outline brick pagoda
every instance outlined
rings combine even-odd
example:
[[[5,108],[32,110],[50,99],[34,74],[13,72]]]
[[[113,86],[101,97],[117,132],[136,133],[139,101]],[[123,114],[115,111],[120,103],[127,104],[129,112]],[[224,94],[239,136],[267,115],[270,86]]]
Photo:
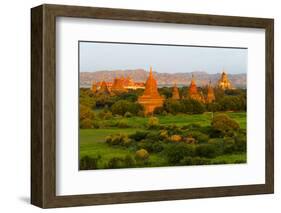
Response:
[[[218,87],[224,90],[227,89],[234,89],[234,88],[229,80],[227,75],[225,71],[223,71],[221,77],[218,82]]]
[[[194,77],[192,74],[192,78],[189,88],[189,98],[195,100],[202,102],[204,102],[204,98],[202,94],[198,92],[196,83],[195,82]]]
[[[213,87],[211,86],[211,82],[208,84],[207,91],[206,103],[211,103],[215,101],[215,97]]]
[[[173,89],[172,90],[172,99],[175,100],[179,100],[180,98],[179,91],[177,86],[175,82]]]
[[[145,86],[145,90],[143,94],[143,95],[138,98],[138,103],[139,103],[144,106],[145,112],[145,114],[153,113],[154,109],[157,107],[161,107],[163,106],[164,98],[160,96],[160,95],[158,92],[157,85],[157,81],[154,79],[152,71],[152,67],[150,67],[150,71],[149,76],[146,82]]]

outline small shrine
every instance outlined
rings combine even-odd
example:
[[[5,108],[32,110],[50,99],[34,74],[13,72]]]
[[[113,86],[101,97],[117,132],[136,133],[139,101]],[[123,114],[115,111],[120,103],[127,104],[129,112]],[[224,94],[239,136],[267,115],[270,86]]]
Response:
[[[204,98],[202,92],[199,93],[197,87],[195,80],[193,75],[192,74],[192,79],[188,90],[189,94],[189,98],[195,100],[202,102],[204,102]]]
[[[223,71],[220,78],[218,82],[218,87],[224,90],[227,89],[234,89],[234,88],[229,80],[227,75],[225,71]]]
[[[215,101],[215,97],[213,88],[211,84],[211,82],[210,82],[207,87],[207,92],[206,103],[211,103]]]
[[[180,98],[179,91],[177,86],[176,83],[175,83],[172,90],[172,99],[175,100],[179,100]]]

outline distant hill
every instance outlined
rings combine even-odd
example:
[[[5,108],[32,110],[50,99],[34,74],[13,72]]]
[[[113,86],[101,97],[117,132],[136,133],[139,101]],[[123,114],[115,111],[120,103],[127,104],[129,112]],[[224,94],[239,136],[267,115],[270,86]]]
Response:
[[[209,74],[205,72],[199,71],[193,71],[195,72],[177,73],[167,73],[155,72],[153,73],[156,79],[159,86],[167,86],[172,85],[175,81],[179,86],[188,85],[190,82],[193,74],[195,78],[196,82],[198,86],[202,86],[207,84],[210,80],[214,86],[220,78],[221,73],[213,74]],[[145,82],[149,72],[142,69],[136,69],[132,70],[107,70],[92,72],[80,72],[80,87],[89,87],[93,81],[98,82],[103,80],[108,81],[112,81],[115,77],[119,77],[123,76],[125,77],[129,76],[136,82]],[[237,88],[246,88],[246,74],[244,73],[242,74],[228,74],[228,77],[232,84]]]

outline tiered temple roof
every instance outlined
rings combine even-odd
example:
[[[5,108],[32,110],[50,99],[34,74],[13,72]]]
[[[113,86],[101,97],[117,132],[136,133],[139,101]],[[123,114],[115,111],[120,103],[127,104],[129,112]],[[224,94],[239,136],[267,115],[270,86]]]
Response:
[[[115,77],[113,80],[113,82],[107,82],[103,81],[95,83],[92,84],[92,89],[96,90],[100,90],[102,85],[102,84],[106,84],[108,90],[114,93],[118,93],[127,92],[129,88],[130,89],[134,90],[139,89],[143,89],[145,88],[145,84],[142,82],[134,82],[132,78],[128,76],[129,77],[125,77],[124,76],[120,77]],[[94,86],[95,88],[95,89],[93,88]]]
[[[221,77],[218,82],[218,87],[224,90],[227,89],[234,89],[234,88],[229,80],[227,75],[225,71],[223,70]]]
[[[145,85],[145,90],[142,96],[139,97],[138,100],[139,103],[144,106],[145,112],[145,114],[153,113],[153,112],[156,107],[160,107],[163,106],[164,98],[158,93],[157,82],[154,78],[153,75],[152,71],[152,67],[150,67],[149,77],[148,78]]]
[[[112,94],[107,85],[105,81],[102,81],[99,89],[97,93],[97,94],[108,95],[112,95]]]
[[[203,94],[198,92],[196,83],[195,82],[194,76],[192,74],[192,78],[189,88],[189,98],[192,99],[202,102],[204,102],[204,99]]]
[[[211,82],[208,84],[207,91],[206,103],[211,103],[215,101],[215,97],[213,87],[211,86]]]
[[[172,92],[172,99],[175,100],[179,100],[180,98],[179,91],[177,86],[175,82]]]
[[[124,92],[127,92],[127,90],[124,86],[124,78],[115,78],[112,86],[111,89],[112,92],[118,92],[116,93],[122,92],[120,93]]]
[[[97,84],[94,82],[92,82],[91,91],[94,93],[98,92],[97,91]]]

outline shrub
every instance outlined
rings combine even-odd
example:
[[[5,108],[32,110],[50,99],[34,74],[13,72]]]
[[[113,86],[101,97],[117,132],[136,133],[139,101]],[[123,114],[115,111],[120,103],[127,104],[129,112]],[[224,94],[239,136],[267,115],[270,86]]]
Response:
[[[231,154],[235,152],[235,145],[233,144],[224,144],[224,154]]]
[[[140,141],[144,139],[145,139],[148,134],[148,132],[144,131],[137,131],[133,134],[132,134],[129,136],[130,138],[135,140],[136,141]]]
[[[126,134],[120,133],[116,133],[118,134],[114,134],[106,137],[106,139],[105,139],[107,144],[115,146],[113,145],[116,145],[129,146],[131,142],[131,141]]]
[[[246,136],[239,135],[235,137],[235,150],[238,152],[246,152],[247,147]]]
[[[176,113],[182,112],[182,106],[180,102],[181,101],[171,99],[167,99],[164,103],[164,109],[168,112],[174,114],[178,114]]]
[[[150,117],[148,121],[148,128],[151,129],[159,127],[159,119],[156,117]]]
[[[118,97],[116,96],[111,96],[104,94],[100,94],[95,96],[96,103],[96,107],[99,108],[109,107],[113,105],[115,102],[116,104],[116,101]]]
[[[148,151],[149,153],[151,152],[152,154],[152,152],[156,153],[161,152],[164,148],[162,143],[157,141],[148,140],[144,140],[140,142],[139,142],[137,146],[139,150],[140,149],[144,149]]]
[[[139,111],[142,111],[143,107],[139,104],[124,100],[120,100],[116,102],[111,106],[111,110],[113,114],[116,114],[124,116],[126,112],[129,112],[134,115],[138,114]]]
[[[151,131],[150,133],[149,131],[146,137],[146,139],[147,139],[151,140],[155,142],[160,140],[160,136],[159,132],[155,132]]]
[[[85,119],[93,120],[92,119],[94,118],[94,114],[90,107],[80,104],[79,109],[79,118],[80,122]]]
[[[164,148],[163,144],[160,142],[155,142],[152,144],[151,151],[152,152],[157,153],[162,151]]]
[[[224,143],[230,145],[236,144],[235,143],[235,139],[231,137],[224,137],[223,140]]]
[[[180,144],[171,144],[165,147],[164,151],[163,151],[165,156],[166,156],[169,163],[174,164],[179,164],[182,159],[186,156],[194,156],[194,147],[191,145],[186,144],[182,143],[178,143]]]
[[[188,156],[184,157],[184,158],[180,160],[180,164],[183,165],[194,165],[192,163],[192,159],[194,159],[190,156]]]
[[[134,158],[130,155],[126,155],[124,159],[124,165],[129,168],[130,167],[134,167],[136,164],[136,162]]]
[[[118,128],[126,128],[130,127],[127,121],[127,120],[122,119],[122,120],[117,121],[117,124],[116,124]]]
[[[130,155],[126,155],[124,158],[120,157],[112,157],[107,163],[107,168],[115,169],[116,168],[131,168],[135,166],[136,164],[136,162],[134,158]]]
[[[201,133],[199,134],[198,134],[196,138],[199,144],[200,143],[208,143],[209,139],[209,136],[207,134]]]
[[[96,105],[95,98],[94,100],[93,95],[90,89],[84,88],[80,88],[79,103],[82,105],[89,107],[90,109],[94,109]]]
[[[98,167],[98,162],[100,161],[101,157],[99,154],[98,156],[94,157],[85,156],[80,159],[79,166],[80,170],[88,170],[97,169]]]
[[[167,140],[169,138],[168,131],[166,130],[161,130],[159,133],[159,139],[162,140]]]
[[[99,121],[95,120],[92,122],[93,129],[94,128],[95,129],[99,129],[102,125]]]
[[[119,168],[123,168],[124,166],[124,162],[123,158],[119,157],[113,157],[108,161],[107,166],[107,168],[112,168],[110,169]]]
[[[107,110],[104,110],[102,111],[98,114],[98,117],[101,119],[103,119],[107,120],[112,118],[112,113],[111,112]]]
[[[182,112],[192,114],[201,114],[206,110],[204,105],[200,102],[196,100],[190,99],[183,99],[185,100],[181,100],[182,110]]]
[[[119,94],[119,96],[122,100],[126,100],[132,102],[133,102],[137,101],[138,95],[136,93],[132,93],[132,91],[127,91],[129,92]]]
[[[226,154],[246,152],[247,146],[246,140],[246,136],[240,135],[237,136],[233,138],[228,137],[224,138],[224,153]]]
[[[196,155],[201,157],[212,158],[213,158],[218,155],[216,148],[216,146],[211,144],[203,144],[196,146]]]
[[[224,154],[231,154],[236,152],[235,143],[235,142],[234,138],[230,137],[225,137],[223,138],[224,148]]]
[[[183,135],[188,137],[191,138],[195,138],[198,143],[207,143],[209,139],[209,136],[208,135],[196,130],[186,130],[188,131],[184,131],[183,134]]]
[[[141,150],[136,151],[135,156],[136,159],[141,160],[147,160],[149,157],[149,155],[148,151],[144,149],[139,149]]]
[[[93,127],[92,121],[90,119],[86,118],[87,119],[82,119],[84,120],[80,121],[80,128],[83,129],[88,129]]]
[[[238,123],[225,114],[217,114],[219,115],[215,115],[211,124],[214,129],[221,132],[226,135],[232,134],[234,130],[235,131],[238,130],[240,127]]]
[[[245,111],[246,109],[246,96],[242,94],[241,95],[237,95],[238,94],[234,95],[229,95],[225,96],[218,101],[218,105],[220,109],[220,110],[225,111],[232,110],[237,111],[237,110],[241,111]]]
[[[163,129],[168,131],[168,135],[178,135],[176,134],[180,135],[182,134],[182,130],[176,125],[170,125],[168,126],[164,126]]]

